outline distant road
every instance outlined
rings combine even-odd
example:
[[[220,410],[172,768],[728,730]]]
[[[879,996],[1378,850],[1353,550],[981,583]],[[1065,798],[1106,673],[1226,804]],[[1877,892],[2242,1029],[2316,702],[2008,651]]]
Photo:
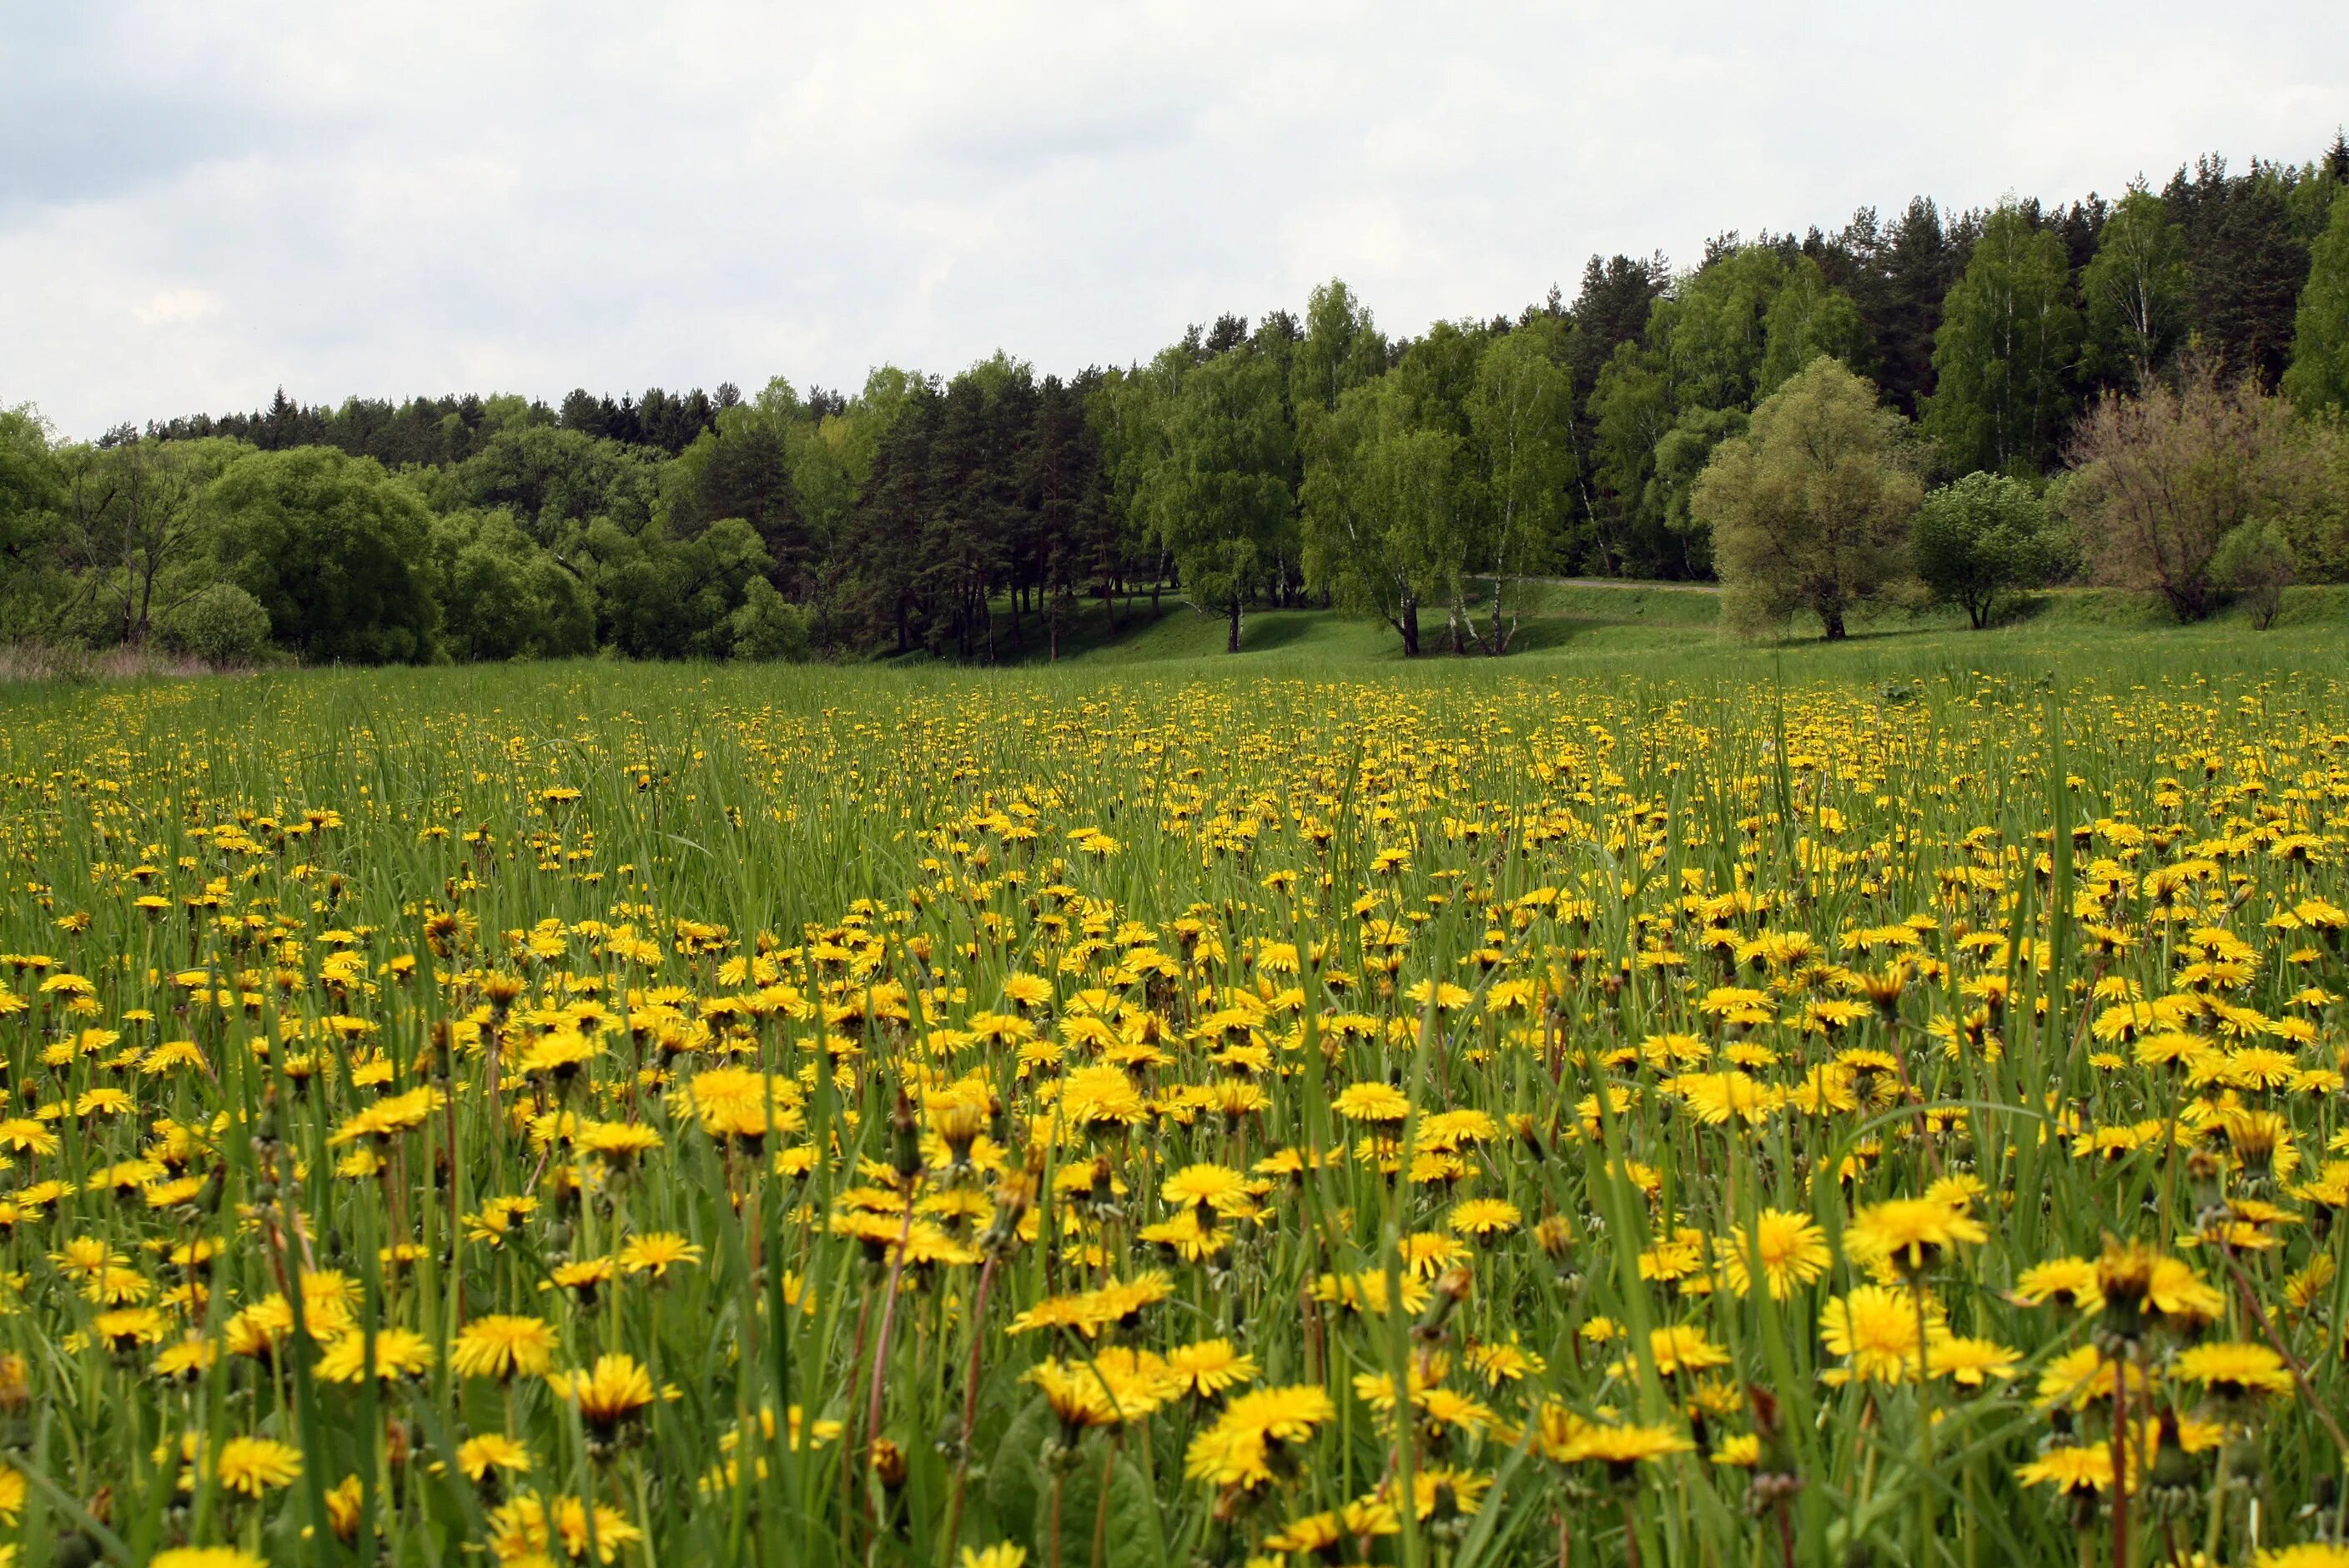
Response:
[[[1639,589],[1690,593],[1712,595],[1719,593],[1718,583],[1572,577],[1528,576],[1514,579],[1518,582],[1566,586],[1612,589]]]

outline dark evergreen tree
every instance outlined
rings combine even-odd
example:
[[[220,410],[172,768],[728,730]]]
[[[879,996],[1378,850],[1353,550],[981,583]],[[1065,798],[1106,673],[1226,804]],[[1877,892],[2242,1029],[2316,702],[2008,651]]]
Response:
[[[2279,167],[2255,161],[2247,175],[2230,176],[2225,160],[2214,154],[2199,159],[2190,173],[2181,167],[2164,191],[2164,200],[2185,235],[2188,271],[2189,328],[2199,349],[2229,370],[2257,375],[2266,386],[2274,384],[2289,359],[2298,299],[2309,268],[2306,244],[2296,232],[2286,198],[2292,177]]]

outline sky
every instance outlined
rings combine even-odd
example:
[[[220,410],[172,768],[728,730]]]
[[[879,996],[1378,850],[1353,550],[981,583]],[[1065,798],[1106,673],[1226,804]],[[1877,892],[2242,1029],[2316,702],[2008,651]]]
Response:
[[[854,389],[882,362],[947,374],[1001,347],[1050,373],[1145,358],[1194,322],[1301,306],[1314,284],[1342,275],[1393,334],[1516,310],[1576,281],[1592,253],[1697,258],[1714,233],[1838,226],[1863,203],[1891,212],[1921,191],[1951,207],[2114,192],[2208,151],[2303,161],[2349,119],[2349,6],[2333,0],[2252,0],[2227,7],[2156,3],[1345,5],[1177,3],[740,5],[69,5],[0,0],[0,405],[35,402],[63,435],[87,438],[119,422],[261,407],[279,387],[302,402],[471,391],[534,395],[791,382]]]

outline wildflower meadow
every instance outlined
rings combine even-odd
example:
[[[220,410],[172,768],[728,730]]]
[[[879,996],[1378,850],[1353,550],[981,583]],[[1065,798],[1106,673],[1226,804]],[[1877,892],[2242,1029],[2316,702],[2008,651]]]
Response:
[[[2349,1561],[2348,1276],[2349,699],[2334,664],[2169,654],[1855,675],[1744,656],[1693,669],[1012,673],[551,665],[160,682],[0,695],[0,1562],[30,1564],[824,1564],[841,1568],[1186,1568],[1190,1564],[2337,1564]]]

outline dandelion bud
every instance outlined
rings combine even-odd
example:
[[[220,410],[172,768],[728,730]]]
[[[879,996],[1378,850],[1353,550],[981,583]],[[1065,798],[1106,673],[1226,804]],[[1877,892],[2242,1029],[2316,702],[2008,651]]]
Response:
[[[894,1441],[885,1439],[875,1439],[869,1450],[872,1472],[886,1491],[894,1492],[904,1486],[907,1475],[907,1461],[903,1449]]]
[[[901,1177],[910,1177],[920,1168],[919,1129],[911,1100],[901,1090],[897,1095],[892,1120],[892,1165]]]
[[[1474,1275],[1465,1265],[1454,1265],[1438,1277],[1427,1305],[1412,1332],[1413,1338],[1424,1342],[1442,1337],[1444,1324],[1456,1307],[1466,1299],[1473,1290]]]

